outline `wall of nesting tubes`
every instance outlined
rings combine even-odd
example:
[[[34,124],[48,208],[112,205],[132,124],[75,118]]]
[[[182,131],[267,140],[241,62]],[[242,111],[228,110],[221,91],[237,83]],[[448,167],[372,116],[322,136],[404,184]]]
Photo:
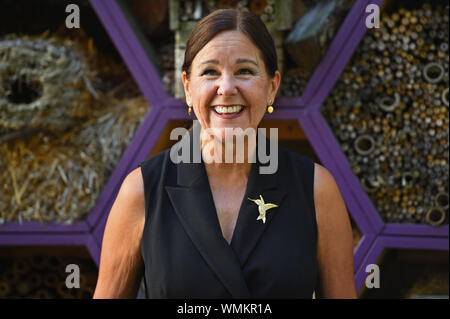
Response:
[[[363,1],[356,2],[342,24],[319,66],[314,72],[300,97],[279,97],[276,102],[276,111],[264,120],[269,121],[294,121],[294,125],[300,125],[321,163],[329,169],[336,179],[354,223],[362,235],[358,242],[354,252],[354,268],[357,290],[361,292],[366,276],[366,265],[379,262],[379,258],[388,251],[399,249],[433,251],[448,251],[448,224],[437,227],[422,224],[388,223],[383,221],[352,169],[334,134],[321,112],[321,108],[367,30],[365,26],[365,7],[370,3],[375,3],[381,6],[383,1]],[[92,0],[91,4],[145,97],[152,106],[97,200],[95,206],[88,215],[86,219],[67,226],[54,223],[42,224],[35,222],[12,222],[0,226],[0,244],[8,247],[29,246],[85,246],[95,263],[99,264],[102,237],[108,213],[116,196],[124,177],[142,161],[157,150],[165,131],[175,123],[184,123],[189,120],[184,103],[167,94],[159,76],[130,24],[116,1]]]

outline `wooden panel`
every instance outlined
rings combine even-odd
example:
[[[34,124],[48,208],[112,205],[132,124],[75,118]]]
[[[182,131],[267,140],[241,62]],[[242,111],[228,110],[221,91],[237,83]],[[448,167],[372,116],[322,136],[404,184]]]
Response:
[[[305,134],[299,124],[297,120],[262,120],[260,124],[260,128],[267,128],[267,136],[270,137],[269,128],[278,128],[278,138],[281,140],[306,140],[307,138]]]

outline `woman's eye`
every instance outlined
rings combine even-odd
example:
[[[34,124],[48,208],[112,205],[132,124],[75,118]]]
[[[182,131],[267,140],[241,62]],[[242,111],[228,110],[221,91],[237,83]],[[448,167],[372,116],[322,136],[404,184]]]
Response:
[[[249,69],[240,69],[239,72],[241,74],[250,75],[254,73]]]
[[[214,70],[212,69],[208,69],[204,71],[203,74],[206,75],[215,75],[218,73]]]

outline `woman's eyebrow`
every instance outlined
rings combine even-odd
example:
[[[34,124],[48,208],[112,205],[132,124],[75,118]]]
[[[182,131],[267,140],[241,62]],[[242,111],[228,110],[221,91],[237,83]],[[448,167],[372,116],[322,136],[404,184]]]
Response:
[[[201,65],[211,63],[215,64],[219,64],[219,61],[218,60],[210,59],[211,60],[207,60],[201,63]]]
[[[258,65],[254,60],[248,59],[237,59],[236,62],[237,64],[244,63],[251,63],[255,65],[255,66],[259,66]]]
[[[241,58],[236,60],[236,64],[247,63],[251,63],[255,65],[255,66],[259,66],[258,65],[254,60],[248,59],[243,59]],[[201,65],[208,64],[208,63],[219,64],[219,61],[214,59],[210,59],[202,62]]]

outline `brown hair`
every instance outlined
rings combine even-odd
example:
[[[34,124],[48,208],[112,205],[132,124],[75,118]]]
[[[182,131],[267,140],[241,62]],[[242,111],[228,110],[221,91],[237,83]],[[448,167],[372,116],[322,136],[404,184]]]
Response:
[[[198,52],[214,37],[219,33],[223,31],[234,30],[238,30],[247,36],[260,50],[269,76],[274,77],[275,73],[278,69],[277,58],[274,42],[264,23],[256,14],[246,11],[242,11],[234,9],[219,9],[206,16],[199,21],[191,32],[187,41],[185,55],[182,70],[186,72],[188,78],[189,77],[191,65]]]

